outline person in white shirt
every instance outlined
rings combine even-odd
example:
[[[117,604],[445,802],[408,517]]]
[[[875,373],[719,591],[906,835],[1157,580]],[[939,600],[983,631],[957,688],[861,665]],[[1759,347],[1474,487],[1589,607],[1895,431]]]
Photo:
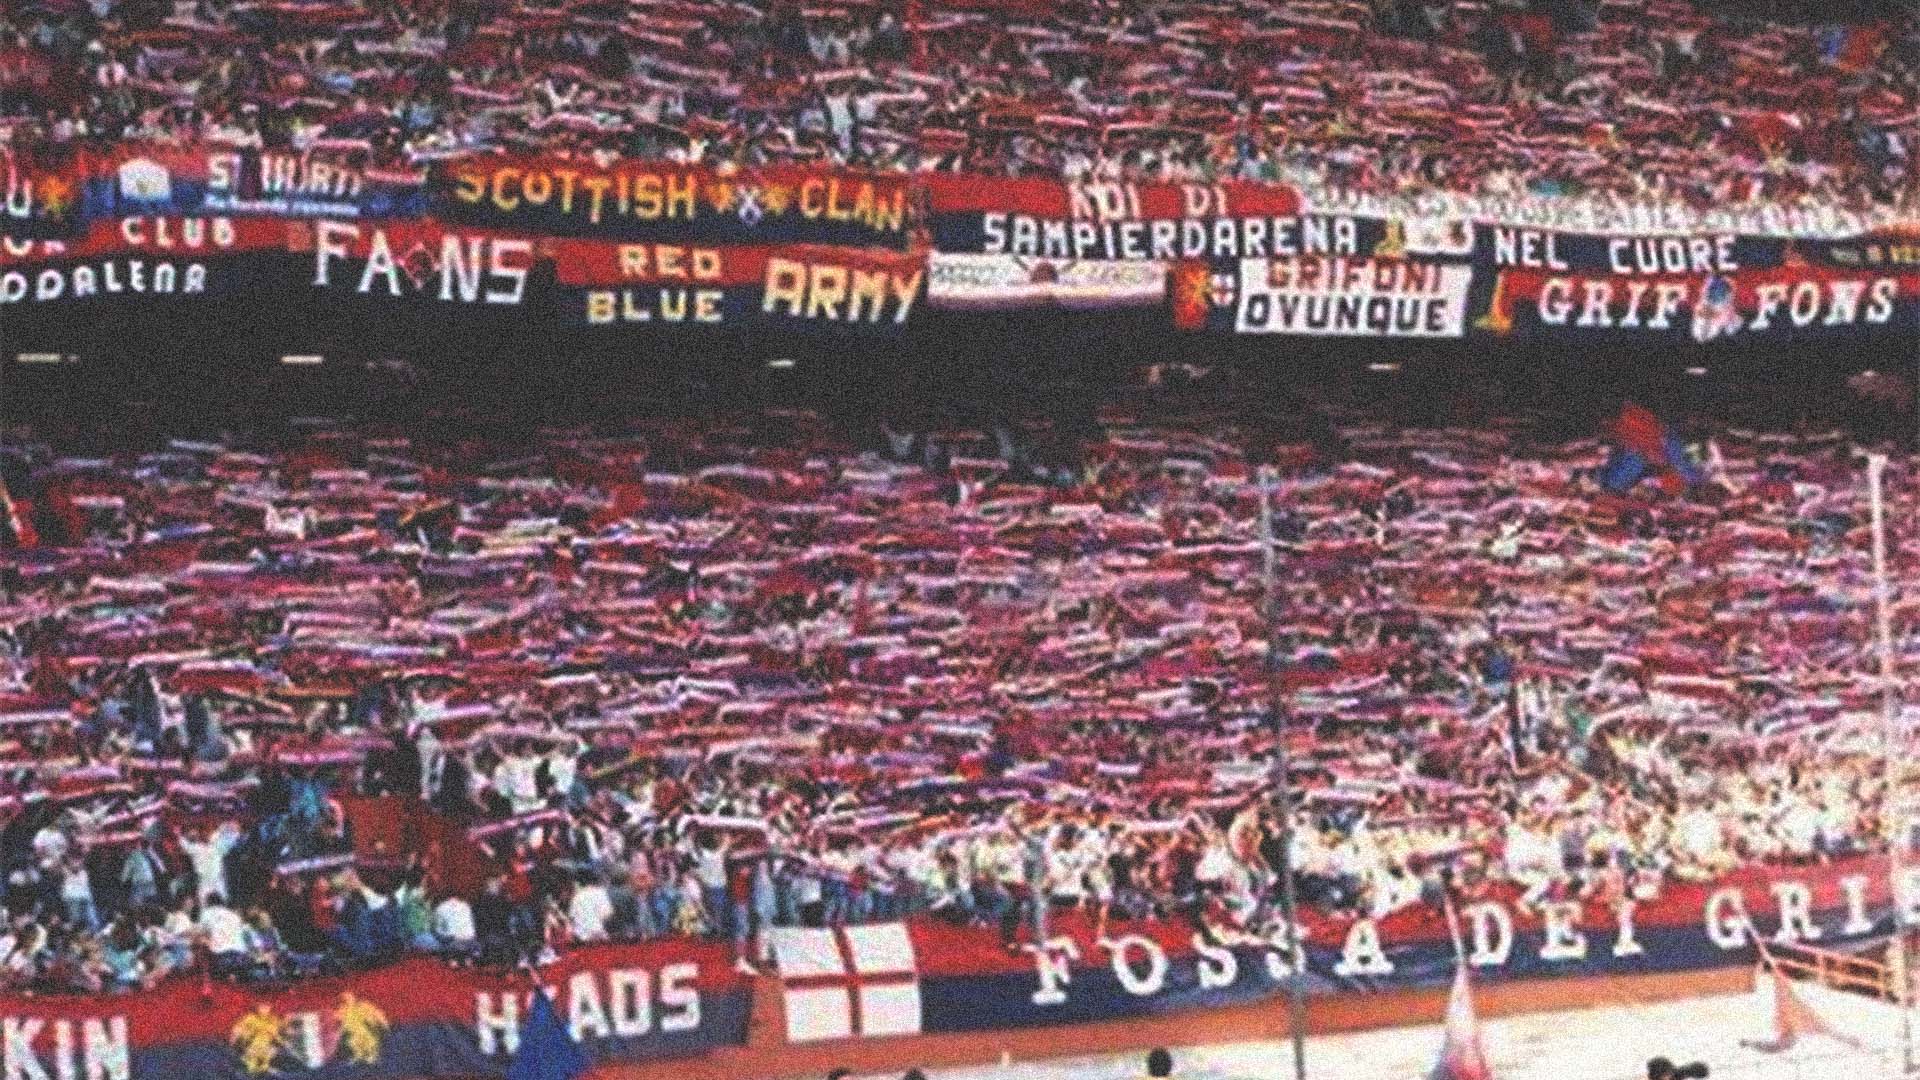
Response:
[[[60,895],[70,922],[94,932],[100,928],[100,922],[91,887],[90,878],[84,861],[76,855],[68,857],[61,866],[60,877]]]
[[[179,836],[180,846],[187,855],[196,875],[198,899],[205,905],[213,896],[225,896],[228,892],[224,859],[240,840],[240,831],[234,823],[228,821],[202,839],[195,839],[183,831]]]
[[[607,941],[607,924],[614,915],[614,907],[606,886],[590,875],[582,875],[569,904],[568,917],[574,939],[583,943]]]
[[[247,962],[248,928],[242,916],[226,905],[223,895],[216,893],[209,896],[203,904],[197,927],[213,960],[215,971],[234,971]]]
[[[434,908],[432,923],[433,933],[441,951],[453,956],[457,961],[474,955],[477,951],[477,935],[471,905],[458,895],[449,895]]]

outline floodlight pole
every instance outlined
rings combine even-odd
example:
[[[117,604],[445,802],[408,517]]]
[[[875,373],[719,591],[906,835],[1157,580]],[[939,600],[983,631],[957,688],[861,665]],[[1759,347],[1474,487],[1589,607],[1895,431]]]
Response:
[[[1297,962],[1288,983],[1289,1025],[1293,1054],[1295,1080],[1306,1080],[1305,1035],[1305,1010],[1306,950],[1298,938],[1296,882],[1292,864],[1294,819],[1294,803],[1290,775],[1285,704],[1279,678],[1279,595],[1276,552],[1272,516],[1272,503],[1277,485],[1273,467],[1264,465],[1258,473],[1259,508],[1258,519],[1263,561],[1263,616],[1268,642],[1264,664],[1270,698],[1271,720],[1275,740],[1274,761],[1274,786],[1279,808],[1281,901],[1289,948],[1294,949]]]
[[[1888,961],[1896,983],[1901,1022],[1902,1075],[1914,1073],[1912,1017],[1912,978],[1909,971],[1903,899],[1899,893],[1904,884],[1904,849],[1910,838],[1910,825],[1905,822],[1902,803],[1895,795],[1899,775],[1903,772],[1898,698],[1892,642],[1889,587],[1887,577],[1883,475],[1888,459],[1884,453],[1868,454],[1867,469],[1870,502],[1877,644],[1882,694],[1882,758],[1886,775],[1882,799],[1882,815],[1892,834],[1889,843],[1889,872],[1894,912],[1894,931]]]

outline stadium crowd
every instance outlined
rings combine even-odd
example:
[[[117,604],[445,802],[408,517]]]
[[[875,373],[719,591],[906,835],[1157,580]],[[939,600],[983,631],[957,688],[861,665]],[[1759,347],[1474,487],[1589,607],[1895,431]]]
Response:
[[[1037,908],[1082,907],[1096,920],[1182,912],[1223,938],[1274,932],[1280,838],[1272,790],[1277,692],[1299,790],[1292,858],[1310,931],[1460,895],[1583,900],[1597,909],[1754,863],[1814,863],[1882,844],[1863,496],[1843,440],[1722,432],[1701,449],[1706,479],[1688,489],[1663,475],[1620,494],[1599,484],[1603,442],[1548,439],[1523,426],[1397,431],[1353,421],[1316,446],[1220,423],[1151,424],[1109,410],[1093,437],[1069,440],[1040,428],[885,433],[865,448],[802,411],[485,443],[313,426],[291,444],[175,442],[147,453],[73,458],[28,437],[10,440],[0,573],[0,988],[104,991],[138,988],[189,967],[228,979],[283,979],[426,951],[484,965],[531,963],[575,943],[696,933],[734,942],[743,968],[764,964],[767,926],[887,919],[914,913],[997,926],[1012,947]],[[354,835],[365,806],[452,826],[404,853]],[[1264,608],[1256,468],[1274,471],[1277,612]]]
[[[1920,123],[1920,19],[1897,1],[1814,12],[1846,23],[1760,20],[1748,4],[1726,10],[1682,0],[1178,0],[1160,3],[1008,0],[844,0],[807,6],[790,0],[573,0],[550,4],[496,0],[23,0],[0,12],[0,139],[17,153],[134,140],[296,149],[387,169],[416,169],[437,158],[502,150],[639,156],[714,163],[828,162],[884,169],[1162,179],[1271,178],[1331,191],[1380,195],[1436,191],[1498,197],[1577,195],[1709,207],[1797,201],[1850,210],[1895,203],[1912,210]]]

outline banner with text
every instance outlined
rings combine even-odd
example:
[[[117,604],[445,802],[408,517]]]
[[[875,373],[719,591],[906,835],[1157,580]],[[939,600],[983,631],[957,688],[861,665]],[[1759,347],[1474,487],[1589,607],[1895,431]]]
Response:
[[[745,1043],[752,985],[735,971],[726,948],[698,941],[584,948],[540,969],[534,976],[492,974],[418,958],[371,972],[258,989],[180,979],[139,994],[81,997],[0,995],[0,1019],[4,1019],[6,1076],[17,1080],[87,1077],[102,1080],[313,1078],[501,1077],[506,1073],[537,978],[575,1039],[594,1062],[628,1062],[687,1056]]]
[[[450,222],[550,235],[733,245],[823,244],[901,249],[908,247],[911,177],[800,167],[773,167],[729,172],[657,161],[621,160],[603,167],[590,162],[540,158],[488,157],[436,165],[432,178],[434,213]]]

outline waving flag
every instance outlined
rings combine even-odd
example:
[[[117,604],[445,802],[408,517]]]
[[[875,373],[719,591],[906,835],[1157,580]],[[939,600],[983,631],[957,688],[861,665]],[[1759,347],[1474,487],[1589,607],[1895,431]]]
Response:
[[[1444,1040],[1439,1059],[1428,1080],[1493,1080],[1493,1074],[1487,1060],[1477,1022],[1467,965],[1462,961],[1458,963],[1446,1015]]]
[[[1704,476],[1679,439],[1654,413],[1642,406],[1628,402],[1610,427],[1614,451],[1601,471],[1601,482],[1607,491],[1617,494],[1627,491],[1651,475],[1664,491],[1675,495],[1704,480]]]
[[[506,1080],[574,1080],[586,1071],[588,1063],[584,1053],[559,1017],[545,988],[536,990],[527,1018],[521,1028],[519,1045],[506,1071]]]

